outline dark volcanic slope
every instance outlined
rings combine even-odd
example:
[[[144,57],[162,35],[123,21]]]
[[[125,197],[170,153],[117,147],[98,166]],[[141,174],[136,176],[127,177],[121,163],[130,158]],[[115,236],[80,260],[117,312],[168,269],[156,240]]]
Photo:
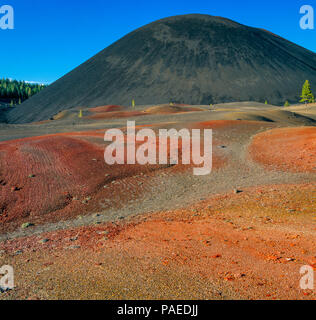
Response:
[[[192,104],[203,104],[249,100],[262,101],[266,99],[272,104],[283,104],[285,100],[297,102],[303,82],[308,79],[316,85],[316,54],[268,32],[258,29],[247,27],[226,19],[204,15],[188,15],[168,18],[147,25],[131,33],[98,54],[8,114],[8,122],[27,122],[47,119],[62,110],[77,106],[92,106],[110,104],[130,105],[133,98],[137,104],[157,104],[171,101]]]

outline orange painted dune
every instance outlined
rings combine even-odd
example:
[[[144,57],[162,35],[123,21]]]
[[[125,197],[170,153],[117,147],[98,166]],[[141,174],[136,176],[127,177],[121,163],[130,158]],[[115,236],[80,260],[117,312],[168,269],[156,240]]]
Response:
[[[108,208],[121,206],[130,200],[135,199],[145,191],[150,180],[157,170],[168,170],[169,174],[176,174],[192,168],[192,166],[179,164],[174,166],[154,164],[150,165],[106,164],[104,158],[104,153],[106,144],[103,140],[103,134],[99,131],[89,132],[68,133],[21,139],[0,143],[0,230],[8,231],[19,227],[21,223],[31,221],[37,224],[69,219],[81,215],[94,213]],[[224,160],[216,155],[213,160],[213,168],[218,168],[224,164]],[[179,158],[181,155],[181,144],[179,144]],[[168,148],[167,158],[170,158],[170,149]],[[107,207],[104,206],[104,199],[107,199]]]
[[[131,110],[126,107],[115,105],[108,105],[104,106],[101,106],[93,108],[88,109],[93,114],[86,117],[88,119],[99,120],[104,119],[125,118],[139,116],[144,115],[144,113],[142,112]]]
[[[11,228],[16,228],[21,223],[30,220],[37,223],[62,220],[81,214],[90,213],[100,209],[100,199],[110,199],[112,206],[118,205],[137,195],[145,186],[139,187],[135,180],[130,182],[133,187],[133,194],[126,192],[124,186],[110,183],[124,179],[131,179],[136,175],[149,170],[148,166],[132,165],[116,165],[108,166],[104,160],[104,146],[85,141],[85,137],[74,137],[59,135],[52,135],[41,137],[23,139],[0,143],[0,201],[1,205],[0,228],[7,231]],[[105,189],[104,185],[111,186]]]
[[[286,128],[276,129],[261,133],[255,136],[249,149],[252,159],[268,168],[294,172],[316,172],[316,127],[300,127],[298,128]]]
[[[108,105],[104,106],[101,106],[93,108],[90,108],[89,111],[97,113],[102,112],[100,113],[107,112],[111,112],[120,111],[124,110],[124,107],[116,105]]]
[[[316,185],[275,185],[247,189],[243,194],[231,194],[217,195],[188,208],[155,213],[116,224],[89,226],[47,233],[41,236],[50,240],[42,244],[37,236],[8,241],[0,244],[0,249],[12,254],[20,249],[24,253],[15,257],[17,268],[19,273],[17,291],[10,294],[17,294],[20,299],[31,294],[40,295],[47,294],[49,298],[100,299],[226,299],[315,299],[315,291],[299,289],[300,269],[302,265],[315,266],[316,261],[314,256],[315,240],[312,221],[315,207],[312,197]],[[34,279],[28,276],[30,270],[37,273],[37,281],[34,285]],[[43,266],[47,267],[47,262],[51,268],[49,273],[43,271]],[[296,208],[295,213],[289,214],[288,207]],[[85,290],[78,290],[78,283],[85,285]],[[77,249],[69,250],[69,245],[75,243]],[[60,272],[65,276],[65,281],[60,281]],[[44,290],[38,290],[39,282]],[[29,266],[25,270],[26,259]]]

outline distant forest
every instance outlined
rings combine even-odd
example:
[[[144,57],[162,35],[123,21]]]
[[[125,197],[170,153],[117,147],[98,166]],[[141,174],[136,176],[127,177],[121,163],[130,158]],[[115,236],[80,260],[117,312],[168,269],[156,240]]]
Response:
[[[39,92],[47,86],[40,84],[34,84],[21,81],[6,79],[0,79],[0,99],[1,101],[11,105],[21,104],[21,103]]]

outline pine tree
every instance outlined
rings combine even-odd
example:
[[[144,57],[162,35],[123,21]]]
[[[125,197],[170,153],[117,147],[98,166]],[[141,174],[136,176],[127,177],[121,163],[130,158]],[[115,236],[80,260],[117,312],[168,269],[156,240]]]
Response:
[[[9,102],[9,101],[13,100],[13,104],[15,102],[23,103],[22,102],[30,97],[35,94],[36,94],[46,87],[45,86],[37,84],[32,84],[21,81],[6,79],[2,78],[4,79],[0,79],[0,98]]]
[[[132,103],[132,107],[135,108],[135,100],[133,98]]]
[[[290,105],[287,99],[284,105],[285,107],[289,107]]]
[[[267,99],[266,101],[265,99],[265,105],[269,104],[268,103]]]
[[[315,99],[313,93],[312,93],[310,84],[308,80],[306,80],[304,84],[302,89],[302,93],[300,102],[304,102],[305,104],[310,103],[316,102],[315,101]]]
[[[79,112],[79,113],[78,117],[81,118],[83,117],[83,113],[81,109]]]

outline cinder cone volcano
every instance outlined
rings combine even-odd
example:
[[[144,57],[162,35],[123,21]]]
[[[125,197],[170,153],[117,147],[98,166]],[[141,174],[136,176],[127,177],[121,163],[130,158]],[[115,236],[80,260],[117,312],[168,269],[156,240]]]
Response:
[[[248,27],[224,18],[195,14],[167,18],[149,24],[127,35],[66,75],[7,115],[7,121],[11,123],[21,123],[45,120],[63,110],[78,106],[90,107],[109,104],[130,105],[133,99],[140,105],[175,102],[195,105],[236,101],[246,101],[250,100],[262,102],[267,99],[269,103],[283,105],[285,101],[298,102],[302,83],[307,79],[316,85],[316,54],[269,32],[260,29]]]

